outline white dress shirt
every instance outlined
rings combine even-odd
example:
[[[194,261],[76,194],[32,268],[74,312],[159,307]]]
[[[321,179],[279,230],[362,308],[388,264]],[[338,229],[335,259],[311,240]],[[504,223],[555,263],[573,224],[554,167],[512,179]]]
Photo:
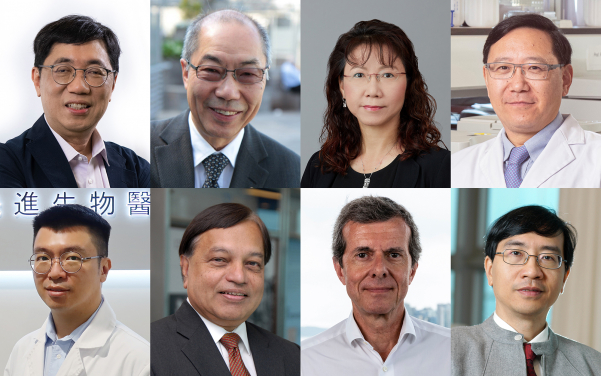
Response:
[[[89,162],[86,156],[78,152],[65,140],[49,126],[49,127],[59,144],[68,161],[76,181],[79,188],[110,188],[109,180],[105,169],[104,161],[110,167],[104,142],[98,131],[95,129],[91,136],[92,146],[92,156]]]
[[[200,134],[194,124],[190,112],[188,121],[190,132],[193,156],[195,183],[195,188],[201,188],[206,180],[206,175],[204,166],[201,162],[212,154],[222,153],[228,158],[229,163],[224,169],[219,177],[218,182],[220,188],[229,188],[233,174],[237,157],[244,134],[244,127],[233,140],[220,151],[216,151]]]
[[[532,340],[526,343],[531,343],[546,342],[549,338],[549,334],[548,325],[546,325],[544,329],[536,336]],[[497,315],[495,310],[493,318],[496,324],[503,329],[517,333],[519,333],[502,319]],[[544,372],[541,368],[540,360],[541,356],[537,355],[533,363],[535,372],[537,376],[544,376]]]
[[[231,332],[230,332],[206,319],[195,310],[199,316],[203,321],[212,337],[229,370],[229,356],[227,348],[219,340],[227,333],[235,333],[239,335],[241,339],[239,346],[239,350],[242,360],[250,375],[251,376],[257,376],[257,374],[249,344],[245,322],[244,322]],[[190,303],[189,298],[187,298],[188,303]],[[191,303],[190,306],[194,309]]]
[[[301,376],[331,376],[342,375],[383,376],[401,375],[442,376],[451,374],[451,333],[449,329],[411,317],[406,312],[398,341],[384,362],[381,357],[365,339],[358,326],[352,312],[349,317],[328,330],[302,342],[301,347]]]

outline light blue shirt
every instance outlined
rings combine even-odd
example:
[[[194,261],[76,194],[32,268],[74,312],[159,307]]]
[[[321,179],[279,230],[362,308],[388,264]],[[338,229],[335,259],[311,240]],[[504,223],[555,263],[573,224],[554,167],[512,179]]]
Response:
[[[530,157],[526,159],[521,166],[520,173],[522,181],[524,179],[530,168],[544,149],[554,134],[564,121],[564,117],[559,112],[555,119],[544,128],[524,143]],[[506,134],[502,138],[504,153],[504,172],[507,167],[509,158],[511,151],[515,146],[510,142]]]
[[[44,363],[44,376],[55,376],[58,372],[71,348],[87,328],[96,315],[104,300],[102,297],[100,305],[90,318],[76,329],[70,334],[60,339],[57,338],[57,336],[53,320],[52,313],[49,314],[48,324],[46,328],[45,358]]]

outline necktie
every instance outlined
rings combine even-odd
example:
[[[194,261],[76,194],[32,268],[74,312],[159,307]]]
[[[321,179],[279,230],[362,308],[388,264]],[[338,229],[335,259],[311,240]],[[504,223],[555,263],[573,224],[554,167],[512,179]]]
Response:
[[[243,362],[239,350],[238,345],[240,338],[238,334],[234,333],[227,333],[221,338],[220,342],[225,346],[228,351],[230,369],[230,373],[234,376],[250,376],[250,375]]]
[[[218,180],[223,170],[229,162],[229,160],[226,156],[221,153],[212,154],[203,160],[202,163],[205,169],[206,179],[202,187],[203,188],[220,188],[218,184]]]
[[[533,352],[531,348],[531,344],[524,344],[524,348],[526,360],[527,372],[527,376],[536,376],[536,374],[534,370],[534,359],[536,358],[536,354]]]
[[[528,152],[525,146],[515,147],[511,150],[507,165],[505,171],[505,179],[507,188],[517,188],[521,185],[522,181],[520,170],[523,163],[529,156]]]

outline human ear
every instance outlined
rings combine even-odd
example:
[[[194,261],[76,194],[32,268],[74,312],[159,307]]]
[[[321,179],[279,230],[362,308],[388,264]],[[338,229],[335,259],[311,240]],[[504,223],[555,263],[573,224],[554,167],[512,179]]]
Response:
[[[336,257],[332,257],[333,264],[337,275],[339,279],[343,285],[346,285],[346,283],[343,269],[338,260]]]
[[[489,286],[493,287],[493,279],[492,272],[493,260],[488,256],[487,255],[484,262],[484,266]]]
[[[187,289],[188,275],[189,262],[188,258],[184,255],[180,255],[180,263],[181,271],[183,279],[183,286],[186,290]]]

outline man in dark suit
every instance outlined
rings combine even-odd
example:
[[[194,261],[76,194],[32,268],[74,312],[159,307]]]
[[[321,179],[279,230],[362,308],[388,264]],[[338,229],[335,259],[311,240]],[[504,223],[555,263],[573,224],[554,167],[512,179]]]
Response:
[[[254,129],[249,123],[256,115],[260,107],[271,61],[271,55],[268,35],[264,28],[248,16],[233,10],[224,10],[197,17],[188,27],[180,62],[190,110],[173,118],[151,123],[151,187],[201,187],[205,188],[234,187],[276,188],[300,186],[300,160],[299,156],[272,139]]]
[[[106,110],[114,89],[119,68],[120,47],[116,35],[107,27],[88,17],[72,15],[64,17],[43,27],[34,40],[35,61],[32,70],[32,78],[37,94],[41,98],[44,113],[31,128],[0,146],[0,187],[109,188],[150,187],[150,167],[147,161],[139,157],[131,150],[103,140],[96,127]]]
[[[186,228],[179,247],[180,263],[184,286],[188,292],[188,298],[174,314],[151,324],[151,374],[157,376],[197,376],[300,376],[300,347],[246,321],[259,305],[263,296],[264,278],[264,267],[271,255],[271,244],[268,231],[260,218],[245,206],[233,203],[225,203],[213,206],[198,214]]]

